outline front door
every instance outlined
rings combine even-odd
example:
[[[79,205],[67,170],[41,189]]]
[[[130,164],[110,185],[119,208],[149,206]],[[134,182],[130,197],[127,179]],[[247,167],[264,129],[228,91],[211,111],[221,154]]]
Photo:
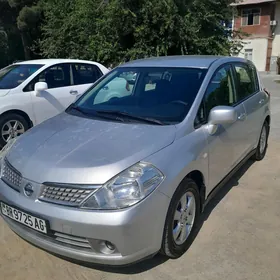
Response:
[[[218,69],[210,82],[204,98],[204,104],[205,120],[207,121],[211,109],[217,106],[233,106],[238,114],[238,119],[234,124],[219,125],[214,135],[208,135],[208,143],[209,151],[208,149],[209,163],[209,179],[207,191],[211,191],[235,166],[241,159],[241,155],[243,154],[243,146],[246,139],[246,134],[239,133],[240,131],[244,132],[246,117],[246,115],[243,103],[238,104],[237,99],[234,81],[233,70],[231,65],[225,65]],[[207,122],[205,126],[207,128]]]
[[[38,124],[49,118],[50,118],[64,111],[69,105],[75,101],[78,92],[77,91],[74,84],[73,79],[70,74],[70,64],[66,63],[51,66],[37,75],[26,88],[31,90],[32,99],[34,114],[35,114],[36,124]],[[34,87],[36,82],[46,82],[48,85],[48,89],[40,94],[40,96],[36,96],[34,91]]]

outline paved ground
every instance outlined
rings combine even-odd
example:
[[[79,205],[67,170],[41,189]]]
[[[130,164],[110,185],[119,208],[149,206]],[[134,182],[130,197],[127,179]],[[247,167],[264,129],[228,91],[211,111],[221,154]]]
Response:
[[[44,252],[24,242],[8,229],[6,225],[0,219],[0,279],[7,280],[24,280],[28,279],[49,280],[72,280],[77,279],[82,280],[155,279],[171,279],[211,280],[224,279],[228,280],[263,279],[267,280],[280,278],[280,160],[280,84],[273,83],[273,77],[264,75],[264,84],[272,91],[272,108],[273,114],[272,129],[267,158],[259,163],[248,163],[208,206],[204,218],[204,223],[189,251],[179,260],[167,260],[157,257],[131,268],[110,270],[83,267],[60,259]]]

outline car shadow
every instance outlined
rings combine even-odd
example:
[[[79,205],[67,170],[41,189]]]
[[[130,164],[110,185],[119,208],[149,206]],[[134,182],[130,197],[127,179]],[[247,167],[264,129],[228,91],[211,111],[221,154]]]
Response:
[[[65,107],[60,103],[58,99],[53,96],[52,94],[47,91],[43,91],[42,93],[41,91],[40,98],[43,98],[59,112],[63,112],[65,109]]]
[[[69,259],[64,257],[60,257],[67,261],[89,268],[111,273],[132,275],[142,273],[150,270],[168,261],[170,258],[157,254],[152,258],[147,259],[138,263],[127,266],[118,267],[103,265],[91,264]],[[191,246],[196,237],[199,233],[204,223],[209,217],[212,212],[216,207],[230,191],[234,187],[238,187],[240,179],[255,162],[249,159],[235,174],[217,193],[208,203],[205,208],[200,218],[198,225],[193,233],[188,247]]]

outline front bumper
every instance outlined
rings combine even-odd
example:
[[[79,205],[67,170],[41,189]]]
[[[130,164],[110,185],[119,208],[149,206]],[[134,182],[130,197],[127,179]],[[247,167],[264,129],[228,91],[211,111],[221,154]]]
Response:
[[[47,235],[36,231],[18,223],[6,217],[2,216],[12,230],[24,239],[37,246],[58,255],[81,261],[100,264],[115,265],[125,265],[136,262],[154,254],[160,250],[166,214],[170,202],[169,198],[157,191],[153,192],[148,198],[133,207],[117,211],[88,211],[46,203],[26,197],[23,193],[19,193],[12,189],[0,179],[0,201],[19,208],[28,213],[46,220],[49,222],[51,233]],[[109,252],[103,249],[105,240],[111,243],[117,248],[114,252]]]

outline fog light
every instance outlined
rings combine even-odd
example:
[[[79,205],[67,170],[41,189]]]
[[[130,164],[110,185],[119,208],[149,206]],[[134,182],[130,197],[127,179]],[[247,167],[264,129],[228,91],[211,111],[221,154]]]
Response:
[[[112,251],[116,250],[115,249],[115,246],[110,242],[109,241],[105,241],[105,244],[108,249]]]
[[[111,254],[115,254],[117,253],[117,249],[115,245],[112,243],[108,241],[104,241],[106,240],[102,241],[99,241],[98,243],[99,249],[97,250],[104,254],[110,255]]]

